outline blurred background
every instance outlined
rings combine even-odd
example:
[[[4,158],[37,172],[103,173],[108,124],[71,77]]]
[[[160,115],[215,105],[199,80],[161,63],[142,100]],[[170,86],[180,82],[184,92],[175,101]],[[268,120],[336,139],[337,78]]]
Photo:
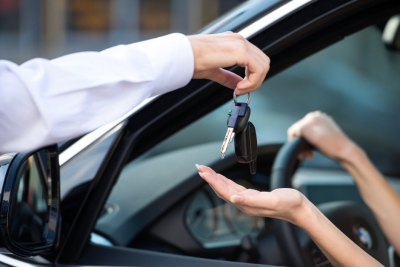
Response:
[[[173,32],[178,32],[186,34],[193,34],[219,16],[245,1],[246,0],[56,0],[0,0],[0,58],[10,60],[19,64],[34,57],[53,58],[69,53],[88,50],[97,51],[119,44],[126,44],[160,36]]]

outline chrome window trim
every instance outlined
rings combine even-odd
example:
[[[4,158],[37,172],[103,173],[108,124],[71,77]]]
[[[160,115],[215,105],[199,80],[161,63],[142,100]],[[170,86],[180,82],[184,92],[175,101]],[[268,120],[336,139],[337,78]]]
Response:
[[[160,96],[154,96],[156,97],[149,98],[145,100],[138,106],[133,109],[125,115],[119,119],[106,125],[101,127],[86,135],[80,139],[60,154],[59,158],[60,166],[62,166],[76,155],[83,151],[84,149],[92,144],[102,136],[108,132],[120,123],[138,110],[146,105],[155,99]],[[294,0],[280,7],[256,21],[250,25],[239,31],[238,33],[247,39],[253,36],[266,27],[279,20],[298,9],[307,4],[311,2],[317,0]]]
[[[398,15],[397,15],[390,18],[385,27],[382,36],[382,40],[387,44],[393,43],[394,39],[396,36],[396,31],[400,23],[400,16]]]
[[[388,249],[389,263],[389,267],[396,267],[395,260],[396,252],[393,246],[390,246]]]
[[[274,23],[293,12],[311,2],[315,1],[317,0],[294,0],[280,7],[256,21],[250,25],[239,31],[238,33],[247,39],[253,36],[262,30],[266,27]]]
[[[126,114],[120,118],[97,129],[81,138],[76,142],[61,153],[59,157],[60,166],[62,166],[74,157],[113,129],[123,121],[138,110],[159,96],[155,96],[145,100],[140,104]]]
[[[91,234],[90,241],[95,244],[103,246],[109,246],[107,247],[114,246],[112,242],[110,240],[103,236],[93,232]]]
[[[50,262],[47,264],[43,262],[44,263],[28,263],[21,260],[16,259],[5,255],[4,254],[0,254],[0,263],[1,263],[14,267],[30,267],[49,266],[53,266]]]

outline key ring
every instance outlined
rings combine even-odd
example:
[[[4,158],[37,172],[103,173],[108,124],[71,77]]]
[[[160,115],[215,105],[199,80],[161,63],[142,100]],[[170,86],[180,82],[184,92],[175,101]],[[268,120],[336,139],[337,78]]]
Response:
[[[233,93],[233,99],[236,106],[237,104],[237,97],[235,93],[235,90]],[[251,100],[251,96],[250,93],[247,93],[248,96],[247,101],[247,105],[249,105]]]

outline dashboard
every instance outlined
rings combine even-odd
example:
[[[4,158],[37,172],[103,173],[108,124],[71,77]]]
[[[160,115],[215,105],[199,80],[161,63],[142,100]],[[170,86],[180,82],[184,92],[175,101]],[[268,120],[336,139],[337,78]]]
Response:
[[[220,173],[246,187],[268,192],[271,168],[276,154],[280,147],[279,145],[267,145],[259,147],[258,170],[256,175],[250,175],[247,165],[238,164],[233,154],[229,155],[222,161],[218,159],[219,142],[179,150],[130,163],[125,167],[106,204],[103,212],[96,225],[92,243],[108,245],[208,258],[280,265],[285,264],[273,232],[271,219],[248,216],[233,206],[219,199],[213,191],[198,175],[194,165],[198,163],[210,166]],[[293,178],[293,186],[304,194],[316,205],[330,201],[347,200],[363,203],[361,198],[350,176],[342,170],[308,168],[306,163],[299,168]],[[398,179],[389,177],[388,180],[400,194],[400,183]],[[212,153],[216,154],[216,159],[209,159]]]
[[[241,244],[243,238],[247,236],[251,238],[257,238],[260,233],[265,227],[265,222],[263,218],[248,216],[232,205],[218,198],[210,187],[207,184],[196,193],[188,206],[185,216],[186,226],[193,236],[204,248],[208,249],[220,247],[237,246]],[[246,180],[242,180],[238,182],[248,188],[256,188]]]

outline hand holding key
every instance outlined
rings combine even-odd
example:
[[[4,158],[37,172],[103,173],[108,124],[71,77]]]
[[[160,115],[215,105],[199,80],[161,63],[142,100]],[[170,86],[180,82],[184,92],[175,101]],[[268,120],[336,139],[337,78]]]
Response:
[[[243,94],[253,91],[260,87],[270,67],[270,59],[259,49],[239,34],[230,32],[207,35],[203,34],[188,36],[190,42],[193,50],[195,67],[193,77],[195,79],[209,79],[221,84],[226,87],[236,90],[236,93]],[[225,69],[225,68],[237,65],[246,68],[246,76],[243,80],[243,78]]]

